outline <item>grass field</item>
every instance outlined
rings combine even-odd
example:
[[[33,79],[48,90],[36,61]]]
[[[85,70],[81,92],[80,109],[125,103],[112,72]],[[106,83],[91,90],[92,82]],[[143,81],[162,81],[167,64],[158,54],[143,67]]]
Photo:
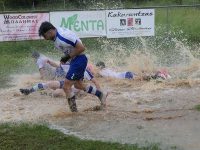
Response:
[[[197,104],[194,108],[195,110],[200,111],[200,103],[198,106]]]
[[[175,32],[177,32],[181,31],[189,41],[196,42],[200,42],[200,19],[200,10],[195,8],[169,8],[168,11],[168,19],[167,16],[167,8],[162,8],[164,9],[156,9],[156,15],[155,22],[157,26],[164,26],[165,28],[166,29],[162,31]],[[179,36],[177,33],[177,39],[178,38],[184,38],[181,36],[182,37],[178,37]]]
[[[9,150],[18,149],[22,150],[27,149],[41,149],[39,150],[46,149],[59,150],[63,149],[68,150],[160,150],[159,145],[157,144],[148,144],[144,147],[140,147],[137,145],[124,144],[105,142],[99,141],[85,140],[81,140],[75,137],[71,136],[64,135],[64,134],[56,130],[50,129],[46,126],[44,125],[22,124],[1,124],[0,127],[0,149],[3,150]]]

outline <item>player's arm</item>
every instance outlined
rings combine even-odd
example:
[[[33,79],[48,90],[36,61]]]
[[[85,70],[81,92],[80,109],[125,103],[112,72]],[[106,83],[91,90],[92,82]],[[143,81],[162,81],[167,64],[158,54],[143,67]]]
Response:
[[[45,72],[43,68],[40,68],[39,70],[40,74],[40,78],[43,79],[45,78]]]
[[[53,61],[48,59],[47,62],[48,63],[53,67],[57,67],[55,68],[59,67],[59,63],[58,65],[57,63]]]
[[[81,42],[77,41],[74,49],[69,55],[70,55],[70,58],[72,58],[80,54],[85,51],[85,47],[84,46]]]
[[[61,58],[61,62],[65,63],[70,59],[80,54],[85,51],[85,47],[84,46],[81,42],[77,41],[75,45],[73,50],[72,50],[70,54],[68,54]]]

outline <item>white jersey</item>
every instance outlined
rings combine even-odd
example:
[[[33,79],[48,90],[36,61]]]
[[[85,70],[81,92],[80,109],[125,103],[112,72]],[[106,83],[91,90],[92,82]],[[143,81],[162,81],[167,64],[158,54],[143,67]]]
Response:
[[[68,29],[58,28],[57,30],[56,37],[54,43],[55,47],[59,50],[63,52],[65,54],[69,54],[74,48],[77,42],[81,42],[81,40],[77,37],[75,33],[74,33]]]
[[[131,77],[129,77],[130,78],[133,78],[133,74],[134,73],[128,72],[116,72],[108,68],[106,68],[102,69],[99,73],[101,76],[106,77],[111,77],[115,78],[122,79],[128,78],[128,77],[127,78],[127,74],[131,73],[132,75]]]
[[[36,62],[37,65],[39,69],[43,68],[43,66],[44,68],[47,63],[48,58],[44,56],[40,55]]]
[[[90,71],[86,69],[84,73],[84,79],[89,80],[89,81],[94,78],[94,77]],[[70,65],[68,64],[64,64],[66,65],[61,65],[61,67],[64,71],[67,75],[67,73],[68,72]]]
[[[70,66],[69,64],[63,64],[65,65],[61,65],[61,67],[66,74],[67,74],[68,70],[69,70]]]
[[[43,69],[44,70],[44,74],[45,78],[49,79],[53,79],[55,75],[55,68],[51,66],[47,63],[48,58],[42,55],[40,55],[40,56],[37,60],[36,62],[37,66],[39,69]]]

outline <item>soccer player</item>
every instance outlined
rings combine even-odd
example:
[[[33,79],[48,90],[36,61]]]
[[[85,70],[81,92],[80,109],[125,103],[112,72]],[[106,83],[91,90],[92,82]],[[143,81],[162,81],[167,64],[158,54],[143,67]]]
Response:
[[[171,77],[166,69],[161,69],[157,71],[155,71],[152,73],[148,74],[144,72],[143,72],[142,76],[139,76],[134,73],[129,71],[123,72],[117,72],[112,69],[106,67],[104,62],[100,61],[95,65],[99,68],[99,70],[98,74],[99,74],[103,77],[109,77],[121,79],[127,79],[142,80],[146,80],[148,81],[152,79],[156,80],[160,79],[163,80],[170,79]],[[92,70],[91,71],[92,73]]]
[[[48,89],[56,90],[53,92],[53,96],[56,97],[60,95],[64,95],[62,94],[63,92],[59,89],[63,89],[64,84],[64,80],[57,81],[53,80],[55,81],[51,81],[39,83],[36,84],[30,88],[25,88],[20,89],[20,92],[25,95],[29,95],[29,94],[34,92],[43,90]],[[46,61],[52,66],[57,68],[56,71],[57,73],[55,74],[60,75],[60,77],[66,76],[67,73],[69,69],[69,64],[65,64],[60,66],[55,62],[49,59]],[[92,73],[87,69],[86,69],[84,73],[84,78],[85,80],[93,82],[97,89],[100,89],[100,86],[96,79],[94,77]],[[73,91],[75,91],[77,93],[79,90],[73,87]],[[61,73],[58,72],[58,68],[60,68],[59,70],[62,70]]]
[[[64,79],[66,75],[69,70],[70,65],[68,64],[60,64],[60,65],[47,57],[43,55],[42,55],[36,51],[35,50],[32,54],[32,56],[35,60],[40,72],[41,79]],[[100,89],[100,85],[97,80],[96,80],[91,72],[86,68],[86,69],[84,73],[84,79],[88,80],[93,82],[97,89]]]
[[[98,62],[97,62],[96,66],[100,69],[99,72],[99,74],[103,77],[111,77],[121,79],[134,79],[136,75],[135,73],[129,71],[123,72],[117,72],[112,69],[106,67],[104,62],[100,61]]]
[[[64,79],[66,75],[69,70],[70,66],[70,64],[60,64],[60,65],[53,61],[49,59],[47,62],[47,64],[48,62],[51,66],[56,67],[56,73],[55,73],[57,77],[64,77]],[[95,79],[93,73],[87,68],[89,67],[87,67],[84,72],[84,79],[88,80],[89,81],[93,82],[97,89],[100,90],[100,86],[99,82]]]
[[[55,76],[56,68],[52,67],[51,65],[47,63],[49,59],[46,56],[42,55],[36,51],[32,52],[32,59],[33,57],[35,61],[40,73],[40,78],[43,79],[49,79],[51,80],[55,78]]]
[[[96,87],[90,85],[88,86],[84,85],[83,82],[84,72],[86,68],[87,64],[87,58],[83,52],[85,51],[85,48],[80,39],[73,32],[68,29],[57,28],[57,29],[49,22],[44,22],[40,25],[39,32],[39,36],[43,36],[45,38],[44,39],[53,41],[56,48],[64,53],[64,56],[60,59],[61,64],[65,64],[66,62],[70,62],[70,67],[68,72],[67,73],[64,84],[64,90],[66,94],[66,98],[67,98],[70,109],[73,112],[77,112],[76,99],[74,92],[72,90],[72,86],[73,84],[75,88],[83,90],[87,92],[88,93],[96,95],[99,99],[103,108],[106,104],[106,98],[108,94],[107,93],[100,90],[96,89]]]

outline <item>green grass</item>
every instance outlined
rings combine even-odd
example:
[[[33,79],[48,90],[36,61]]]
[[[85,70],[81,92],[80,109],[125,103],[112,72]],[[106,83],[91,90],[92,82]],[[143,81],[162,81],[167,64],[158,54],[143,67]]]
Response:
[[[168,11],[168,21],[167,18],[167,9],[165,8],[161,9],[156,9],[156,17],[155,21],[156,25],[157,26],[161,25],[166,27],[166,29],[162,31],[166,31],[168,27],[168,31],[175,32],[177,32],[182,31],[188,40],[189,40],[193,42],[200,42],[200,10],[195,8],[169,8]],[[183,38],[180,34],[180,37],[178,38]],[[177,33],[177,37],[179,36]]]
[[[140,3],[140,6],[158,6],[173,5],[188,5],[199,4],[200,2],[199,0],[182,0],[182,3],[179,2],[179,0],[152,0],[148,1]]]
[[[18,149],[22,150],[26,149],[40,149],[38,150],[46,149],[63,150],[61,149],[70,150],[160,150],[159,145],[157,144],[148,144],[148,145],[144,147],[140,147],[136,144],[132,145],[106,142],[89,140],[81,140],[77,137],[64,135],[64,134],[56,130],[49,129],[48,127],[44,125],[16,124],[1,124],[0,127],[0,149],[3,150],[9,150]]]
[[[65,0],[65,4],[63,0],[52,0],[40,1],[37,5],[36,2],[33,8],[32,1],[29,1],[29,3],[21,3],[19,0],[14,2],[14,0],[0,0],[0,11],[3,11],[5,8],[5,11],[13,11],[13,9],[18,10],[16,11],[39,10],[44,10],[49,11],[62,9],[71,10],[82,9],[80,10],[94,9],[98,9],[117,8],[121,7],[128,8],[138,7],[149,6],[154,6],[173,5],[188,5],[199,4],[200,0],[181,0],[183,2],[180,2],[180,0],[150,0],[137,1],[137,2],[133,0],[124,0],[116,2],[116,0],[112,0],[108,1],[104,0],[99,0],[85,1],[81,0],[71,1],[67,1]]]
[[[197,104],[194,108],[195,110],[200,111],[200,103],[198,106]]]

